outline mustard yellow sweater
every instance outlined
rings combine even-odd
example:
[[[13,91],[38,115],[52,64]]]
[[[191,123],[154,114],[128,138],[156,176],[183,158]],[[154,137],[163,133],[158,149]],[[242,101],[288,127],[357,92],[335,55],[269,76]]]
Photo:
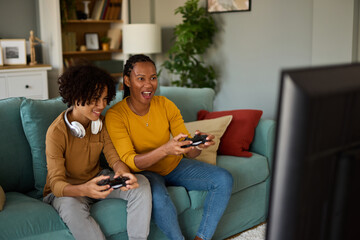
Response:
[[[163,96],[154,96],[151,102],[149,112],[143,116],[139,116],[132,112],[127,104],[125,99],[115,105],[107,111],[105,121],[111,139],[122,161],[126,163],[129,168],[136,172],[142,171],[136,167],[134,160],[136,155],[146,153],[155,149],[168,142],[170,138],[170,132],[174,137],[181,133],[189,135],[189,133],[185,126],[180,111],[173,102]],[[152,171],[164,176],[170,173],[179,163],[183,156],[170,155],[145,170]]]
[[[97,175],[101,169],[99,159],[102,150],[108,162],[110,167],[120,159],[113,145],[105,127],[96,135],[91,134],[91,123],[86,130],[86,134],[84,138],[77,138],[72,135],[64,120],[64,111],[53,122],[48,129],[46,137],[46,157],[48,173],[43,193],[44,197],[52,191],[56,197],[63,197],[63,190],[66,185],[71,184],[75,185],[85,183]]]

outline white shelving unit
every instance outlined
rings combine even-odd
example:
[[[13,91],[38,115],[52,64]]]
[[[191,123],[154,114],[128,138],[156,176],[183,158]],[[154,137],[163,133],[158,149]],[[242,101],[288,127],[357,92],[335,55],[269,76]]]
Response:
[[[40,39],[46,43],[42,44],[43,55],[43,59],[46,64],[50,64],[53,68],[48,73],[49,85],[49,96],[50,98],[58,96],[58,89],[57,80],[58,76],[62,73],[63,69],[63,58],[61,30],[60,2],[59,0],[58,0],[38,0],[39,19],[40,29]],[[122,24],[126,24],[129,22],[128,17],[128,0],[123,0],[122,5],[122,23],[111,23],[111,28],[122,28]],[[123,53],[119,52],[113,52],[112,55],[112,59],[123,60],[127,58]]]

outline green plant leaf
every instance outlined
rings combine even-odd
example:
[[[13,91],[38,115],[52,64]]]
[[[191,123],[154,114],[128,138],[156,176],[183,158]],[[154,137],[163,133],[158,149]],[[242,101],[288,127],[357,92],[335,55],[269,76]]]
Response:
[[[203,59],[203,55],[206,51],[213,43],[213,38],[217,30],[215,22],[205,8],[199,6],[199,0],[187,0],[184,5],[179,7],[175,10],[175,14],[181,14],[183,21],[175,27],[174,35],[175,33],[174,44],[168,52],[169,59],[164,62],[161,67],[167,69],[170,73],[174,75],[175,80],[172,80],[172,84],[176,86],[191,87],[203,87],[216,88],[216,74],[212,66],[207,66]]]

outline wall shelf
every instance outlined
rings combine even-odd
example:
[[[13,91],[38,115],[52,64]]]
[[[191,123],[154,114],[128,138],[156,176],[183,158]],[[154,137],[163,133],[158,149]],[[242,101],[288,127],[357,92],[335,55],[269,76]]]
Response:
[[[122,49],[116,49],[112,50],[106,51],[101,50],[81,51],[75,51],[63,52],[64,57],[65,56],[76,55],[84,55],[101,54],[118,53],[122,53]]]
[[[118,23],[123,23],[123,20],[96,20],[88,19],[86,20],[70,20],[64,21],[65,24],[69,23],[70,24],[78,23],[83,24],[93,24],[97,23],[99,24]]]

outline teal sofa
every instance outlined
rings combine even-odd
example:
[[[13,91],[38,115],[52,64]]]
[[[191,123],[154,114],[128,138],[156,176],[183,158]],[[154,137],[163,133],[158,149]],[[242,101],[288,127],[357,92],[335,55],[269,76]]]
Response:
[[[0,121],[0,185],[5,190],[6,201],[3,209],[0,213],[0,239],[60,240],[73,239],[72,235],[55,210],[49,205],[42,202],[42,191],[46,177],[45,138],[46,130],[51,123],[66,107],[59,98],[46,100],[34,100],[22,98],[10,98],[0,100],[0,107],[2,114]],[[217,155],[217,165],[230,171],[234,179],[233,193],[227,208],[219,224],[213,239],[224,239],[254,226],[265,221],[267,217],[270,174],[273,155],[275,121],[261,119],[256,129],[255,136],[250,150],[254,155],[249,158]],[[203,209],[203,203],[206,195],[205,191],[187,191],[182,187],[169,187],[169,192],[176,206],[181,227],[186,239],[193,239],[201,220]],[[169,97],[180,109],[186,122],[195,121],[199,110],[204,109],[209,111],[213,110],[214,91],[210,89],[193,89],[161,86],[157,94]],[[102,200],[91,207],[91,214],[100,225],[108,239],[127,239],[126,226],[126,202],[118,199]],[[167,239],[152,222],[149,239]],[[114,104],[122,99],[122,92],[118,92]]]

